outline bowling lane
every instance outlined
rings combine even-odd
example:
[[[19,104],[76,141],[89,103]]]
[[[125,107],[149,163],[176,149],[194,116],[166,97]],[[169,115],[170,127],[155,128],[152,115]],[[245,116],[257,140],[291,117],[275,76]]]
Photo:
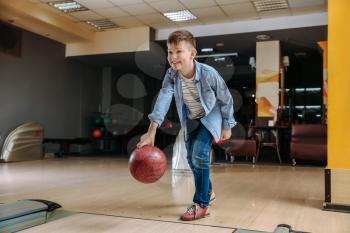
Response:
[[[179,217],[191,202],[193,191],[193,179],[191,173],[172,173],[169,165],[164,175],[158,182],[151,184],[144,184],[136,181],[129,172],[127,159],[95,157],[71,157],[62,159],[53,159],[16,163],[0,164],[0,185],[1,189],[0,202],[4,203],[26,198],[48,199],[61,204],[65,210],[71,211],[104,214],[116,216],[176,222],[180,222]],[[350,218],[349,214],[322,211],[324,172],[323,168],[313,167],[272,166],[244,164],[224,164],[212,167],[212,179],[217,199],[210,211],[210,217],[198,220],[193,224],[198,224],[269,231],[282,223],[287,223],[297,229],[310,232],[327,233],[332,232],[347,233],[350,228]]]

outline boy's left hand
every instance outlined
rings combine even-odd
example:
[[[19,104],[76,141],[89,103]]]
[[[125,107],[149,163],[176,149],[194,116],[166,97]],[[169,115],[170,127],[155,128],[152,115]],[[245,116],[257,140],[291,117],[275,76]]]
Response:
[[[220,141],[226,140],[231,138],[231,131],[230,127],[229,129],[224,128],[223,130],[222,128],[221,138],[220,136]]]

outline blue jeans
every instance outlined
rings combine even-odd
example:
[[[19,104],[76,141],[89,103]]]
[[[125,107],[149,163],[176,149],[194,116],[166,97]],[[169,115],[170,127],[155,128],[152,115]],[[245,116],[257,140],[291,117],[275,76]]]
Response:
[[[209,204],[209,195],[212,190],[212,184],[210,178],[210,161],[209,154],[211,150],[213,138],[211,134],[199,120],[187,120],[190,122],[187,124],[188,130],[188,136],[187,141],[185,141],[187,152],[187,159],[190,167],[194,176],[195,188],[195,193],[193,198],[193,202],[198,204],[202,207],[207,207]]]

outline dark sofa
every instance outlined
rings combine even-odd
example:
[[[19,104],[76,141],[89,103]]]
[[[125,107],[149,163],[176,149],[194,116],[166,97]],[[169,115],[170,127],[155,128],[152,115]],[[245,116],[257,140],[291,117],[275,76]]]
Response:
[[[293,165],[296,165],[296,160],[313,161],[327,161],[327,126],[320,124],[294,124],[292,126],[291,139],[291,143],[290,147],[291,151],[291,157],[293,161]]]

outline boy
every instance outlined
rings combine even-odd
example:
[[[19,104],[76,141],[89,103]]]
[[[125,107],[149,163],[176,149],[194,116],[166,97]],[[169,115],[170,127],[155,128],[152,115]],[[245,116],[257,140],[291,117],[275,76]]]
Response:
[[[156,131],[163,121],[174,95],[177,109],[181,125],[184,129],[185,133],[185,141],[187,152],[187,159],[194,176],[195,186],[194,202],[181,217],[181,220],[188,221],[199,219],[204,217],[208,212],[208,207],[210,203],[215,197],[212,191],[212,185],[210,179],[210,167],[209,154],[211,150],[213,139],[217,140],[225,140],[231,138],[231,129],[236,123],[233,116],[233,101],[229,91],[224,81],[215,69],[207,65],[195,61],[196,49],[195,38],[191,33],[185,30],[180,30],[171,33],[167,41],[168,53],[168,61],[171,67],[166,72],[161,89],[152,113],[148,116],[151,122],[149,129],[141,138],[137,146],[139,148],[145,145],[154,145]]]

